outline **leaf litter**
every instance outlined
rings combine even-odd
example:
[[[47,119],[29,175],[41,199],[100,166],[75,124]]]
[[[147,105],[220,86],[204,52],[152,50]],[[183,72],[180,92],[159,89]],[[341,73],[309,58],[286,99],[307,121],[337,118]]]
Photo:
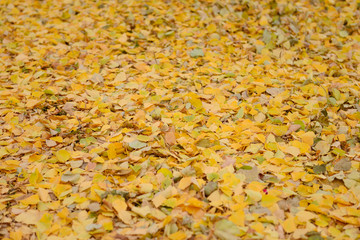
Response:
[[[0,235],[2,239],[249,239],[360,239],[360,128],[359,83],[360,69],[359,2],[353,1],[171,1],[29,1],[4,1],[0,2],[0,217]]]

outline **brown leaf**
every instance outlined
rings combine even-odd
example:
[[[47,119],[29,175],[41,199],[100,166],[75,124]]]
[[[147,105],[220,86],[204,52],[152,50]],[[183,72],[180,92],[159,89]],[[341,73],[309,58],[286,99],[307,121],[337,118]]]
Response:
[[[334,166],[334,170],[337,171],[347,171],[351,169],[351,162],[349,158],[343,158],[335,162]]]
[[[167,132],[166,132],[164,137],[165,139],[165,143],[171,146],[175,145],[176,143],[175,128],[173,125],[172,128],[171,126]]]
[[[301,128],[301,126],[297,124],[293,124],[292,126],[291,124],[287,132],[286,131],[286,135],[291,134],[291,133],[296,131]]]
[[[74,115],[73,114],[74,103],[72,102],[66,102],[63,107],[62,109],[68,114],[70,115]]]
[[[225,161],[223,162],[222,166],[223,168],[230,165],[234,165],[236,162],[236,161],[233,157],[229,156],[225,156],[223,157]]]

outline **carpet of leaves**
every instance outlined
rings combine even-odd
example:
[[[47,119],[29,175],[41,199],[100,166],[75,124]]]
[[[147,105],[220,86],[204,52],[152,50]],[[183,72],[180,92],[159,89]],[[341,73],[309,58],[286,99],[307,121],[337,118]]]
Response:
[[[0,238],[5,239],[169,239],[173,240],[192,239],[360,239],[360,213],[360,84],[360,2],[355,0],[252,1],[248,0],[207,1],[203,0],[164,1],[66,0],[59,1],[17,0],[0,0]]]

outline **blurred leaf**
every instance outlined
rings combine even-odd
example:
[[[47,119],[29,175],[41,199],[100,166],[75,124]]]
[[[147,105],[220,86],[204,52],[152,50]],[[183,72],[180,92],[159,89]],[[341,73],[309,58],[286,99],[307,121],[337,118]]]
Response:
[[[201,57],[205,56],[204,55],[204,53],[202,49],[200,48],[196,48],[191,51],[190,52],[190,56],[194,58]]]

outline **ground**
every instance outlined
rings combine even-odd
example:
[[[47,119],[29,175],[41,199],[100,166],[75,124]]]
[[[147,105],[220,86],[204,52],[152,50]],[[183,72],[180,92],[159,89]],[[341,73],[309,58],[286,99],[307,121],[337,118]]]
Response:
[[[0,239],[168,239],[172,240],[199,239],[360,239],[360,108],[359,103],[360,91],[360,1],[317,0],[285,1],[213,0],[151,1],[79,0],[47,1],[25,0],[0,0]]]

